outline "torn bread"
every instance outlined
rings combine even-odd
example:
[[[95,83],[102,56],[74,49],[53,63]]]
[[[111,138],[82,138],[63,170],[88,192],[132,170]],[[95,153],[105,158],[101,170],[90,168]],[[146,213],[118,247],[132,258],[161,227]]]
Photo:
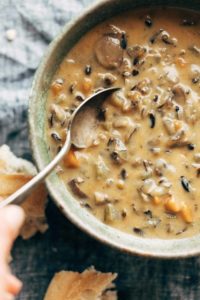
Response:
[[[37,173],[36,169],[32,163],[20,158],[18,158],[12,153],[10,149],[7,145],[0,146],[0,200],[4,199],[13,193],[22,186],[32,179],[35,174]],[[21,235],[25,240],[31,237],[37,232],[44,232],[47,230],[48,226],[46,222],[45,211],[47,195],[46,189],[43,183],[36,188],[22,205],[21,205],[25,211],[26,215],[25,223],[21,231]]]
[[[101,300],[117,300],[117,295],[116,291],[110,289],[116,287],[111,283],[117,276],[117,274],[107,273],[103,273],[96,271],[93,267],[87,270],[86,269],[83,273],[64,271],[55,274],[49,286],[45,296],[44,300]]]

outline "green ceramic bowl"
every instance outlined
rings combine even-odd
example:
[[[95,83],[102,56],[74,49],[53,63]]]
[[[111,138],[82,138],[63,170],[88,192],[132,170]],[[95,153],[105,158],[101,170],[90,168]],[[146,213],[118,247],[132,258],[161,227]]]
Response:
[[[42,170],[46,164],[50,161],[47,144],[45,142],[45,134],[44,130],[47,94],[51,80],[57,68],[67,53],[73,46],[86,32],[99,23],[123,11],[141,7],[164,5],[200,10],[200,0],[162,0],[107,0],[105,1],[100,1],[85,11],[75,20],[65,26],[61,32],[50,45],[36,73],[33,83],[30,99],[29,114],[30,134],[33,153],[38,169]],[[77,201],[55,173],[52,173],[46,181],[47,186],[52,198],[68,219],[87,233],[102,242],[123,251],[133,254],[137,254],[145,256],[168,258],[185,257],[200,254],[200,234],[190,238],[169,240],[153,239],[138,237],[121,232],[102,223],[85,209],[81,207]]]

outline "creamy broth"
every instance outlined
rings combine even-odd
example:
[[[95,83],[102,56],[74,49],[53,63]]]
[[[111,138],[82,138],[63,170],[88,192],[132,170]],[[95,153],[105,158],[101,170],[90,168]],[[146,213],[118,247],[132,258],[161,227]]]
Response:
[[[91,147],[83,150],[72,148],[57,170],[60,177],[72,191],[80,203],[100,220],[120,230],[145,237],[172,238],[183,238],[200,232],[200,97],[200,19],[198,14],[180,10],[166,9],[158,9],[133,11],[119,15],[97,26],[85,35],[72,49],[60,65],[54,78],[48,95],[46,133],[51,154],[55,155],[63,145],[65,138],[65,132],[69,118],[74,109],[88,96],[101,88],[111,86],[119,86],[123,89],[113,94],[98,112],[98,135]]]

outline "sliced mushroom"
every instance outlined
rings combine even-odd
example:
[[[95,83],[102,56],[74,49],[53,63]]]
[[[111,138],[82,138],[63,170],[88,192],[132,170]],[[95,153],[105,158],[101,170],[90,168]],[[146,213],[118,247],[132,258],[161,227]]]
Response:
[[[194,54],[198,56],[200,56],[200,48],[195,45],[191,45],[193,46],[189,47],[189,50]]]
[[[167,143],[167,146],[171,148],[177,148],[184,147],[188,147],[188,144],[191,144],[190,137],[190,133],[188,125],[182,121],[181,122],[179,129],[176,129],[176,126],[175,129],[176,131],[174,135],[171,136]]]
[[[179,120],[175,120],[167,116],[163,118],[163,122],[166,129],[171,136],[170,141],[169,139],[168,146],[171,147],[180,147],[187,146],[189,142],[189,129],[188,125],[184,122]]]
[[[161,169],[159,170],[163,170],[163,168],[166,169],[167,167],[167,162],[163,159],[159,158],[161,159],[157,159],[155,163],[155,167]]]
[[[177,39],[176,38],[172,38],[168,32],[162,29],[159,29],[158,31],[154,33],[154,35],[150,38],[150,42],[153,44],[158,40],[160,40],[166,44],[168,45],[172,45],[176,46],[177,42]]]
[[[192,81],[192,83],[197,84],[200,80],[200,66],[195,64],[192,64],[190,67],[189,71],[189,75]]]
[[[189,129],[187,125],[183,122],[181,122],[181,126],[179,130],[178,130],[174,136],[172,136],[171,141],[175,142],[175,144],[178,140],[178,142],[182,142],[184,147],[185,146],[188,145],[189,140],[188,139],[187,134]],[[181,144],[180,146],[182,146]]]
[[[134,45],[136,46],[129,47],[127,48],[127,52],[129,56],[133,59],[137,58],[139,60],[143,58],[144,58],[145,54],[147,53],[147,49],[145,47],[138,45]]]
[[[132,105],[131,101],[125,97],[123,92],[121,91],[117,92],[116,92],[111,95],[110,100],[111,104],[116,107],[120,109],[124,112],[129,111],[131,109]]]
[[[120,67],[120,72],[124,77],[128,77],[131,76],[132,66],[132,64],[130,60],[131,59],[125,58],[124,57],[122,63]]]
[[[152,191],[151,195],[154,197],[159,196],[157,197],[161,196],[165,196],[164,195],[168,194],[169,190],[169,188],[164,186],[158,186]]]
[[[176,101],[183,103],[184,102],[187,100],[187,95],[188,95],[190,90],[184,85],[180,83],[176,84],[172,89],[172,91],[174,94]]]
[[[94,195],[95,200],[95,204],[100,205],[105,204],[108,200],[108,195],[104,193],[100,192],[95,192]]]
[[[144,193],[140,187],[138,190],[138,193],[143,201],[146,202],[150,202],[152,198],[151,195],[147,194]]]
[[[159,160],[158,158],[155,162],[155,163],[154,167],[155,165],[156,170],[158,170],[162,173],[165,171],[163,170],[171,171],[169,172],[175,173],[176,171],[175,167],[172,165],[166,162],[167,161],[161,158]],[[166,179],[164,179],[164,177],[160,180],[162,180],[162,185],[163,183],[163,179],[166,183]]]
[[[110,138],[108,142],[108,147],[110,151],[115,151],[119,152],[124,151],[124,152],[128,150],[127,149],[124,143],[118,138]]]
[[[112,85],[116,82],[117,78],[116,76],[115,76],[111,73],[99,73],[98,76],[98,78],[102,81],[103,85],[103,86],[107,87]]]
[[[165,177],[161,177],[158,183],[160,185],[166,188],[170,188],[172,185],[170,181]],[[171,170],[170,168],[172,167],[173,169],[174,174],[176,171],[176,170],[173,166],[168,164],[168,170],[172,171]]]
[[[179,148],[186,147],[188,144],[188,140],[181,140],[180,138],[176,140],[171,139],[169,140],[167,146],[170,148]],[[182,133],[181,138],[183,135]]]
[[[126,160],[127,160],[127,149],[124,143],[118,138],[110,138],[108,142],[108,149],[110,153],[112,159],[117,163],[121,163]]]
[[[168,82],[166,83],[177,84],[179,81],[179,76],[176,66],[173,64],[169,66],[166,66],[162,69],[164,70],[163,81],[165,80]],[[165,83],[164,81],[163,83]]]
[[[200,76],[200,66],[195,64],[191,64],[190,69],[192,76],[192,77],[196,76]]]
[[[161,148],[157,147],[153,147],[155,148],[150,148],[150,151],[154,154],[156,155],[160,153],[161,152]]]
[[[78,180],[75,178],[71,180],[68,183],[68,184],[75,196],[77,196],[82,199],[84,199],[88,198],[86,194],[80,189],[79,184],[79,180]]]
[[[144,79],[140,81],[134,86],[133,86],[131,90],[136,90],[140,92],[144,95],[146,95],[150,93],[150,87],[152,82],[151,81],[149,78],[144,78]]]
[[[50,108],[51,112],[53,113],[54,119],[54,120],[63,124],[65,122],[66,118],[66,113],[64,109],[60,106],[55,104],[52,104]]]
[[[139,128],[139,125],[136,123],[135,123],[128,117],[117,116],[113,122],[113,127],[118,129],[119,128],[125,128],[126,130],[125,138],[125,142],[128,142],[132,136],[135,131]]]
[[[198,170],[200,170],[200,163],[192,163],[192,167]]]
[[[103,36],[97,43],[95,47],[95,54],[98,61],[102,66],[108,69],[113,69],[117,68],[122,64],[123,58],[123,49],[121,48],[120,41],[119,39],[114,37],[108,36]]]
[[[86,99],[85,98],[84,94],[78,91],[75,93],[75,98],[78,102],[82,102]]]
[[[102,157],[102,156],[99,155],[97,161],[95,165],[96,167],[96,173],[97,179],[99,179],[106,178],[109,173],[109,169],[106,164]]]
[[[143,186],[142,184],[141,189],[143,193],[149,195],[147,194],[151,195],[151,193],[155,190],[157,186],[155,180],[154,180],[150,178],[149,178],[145,180],[144,179]]]
[[[115,37],[119,39],[120,39],[121,36],[123,32],[120,28],[112,24],[109,24],[108,27],[108,29],[105,35],[112,36],[110,37]]]
[[[126,128],[130,126],[131,123],[132,125],[132,121],[129,117],[123,116],[118,116],[114,119],[113,123],[113,127],[116,128]]]
[[[177,42],[177,39],[176,38],[172,38],[168,32],[164,31],[162,31],[160,35],[161,40],[165,43],[165,44],[170,45],[176,46]]]
[[[52,139],[56,142],[61,142],[62,140],[62,139],[58,133],[56,132],[55,132],[51,133],[51,135]]]
[[[194,153],[194,160],[198,163],[200,163],[200,153],[196,153],[195,155]]]
[[[115,207],[112,204],[108,203],[105,208],[104,213],[104,218],[105,222],[112,222],[117,219],[119,218],[119,214]]]
[[[175,129],[175,124],[174,119],[171,118],[167,116],[163,117],[163,123],[167,131],[170,135],[175,134],[176,130]]]
[[[125,142],[125,143],[129,142],[134,133],[135,133],[140,126],[138,125],[140,124],[135,123],[128,117],[117,116],[113,122],[113,127],[118,129],[119,128],[124,128],[126,129],[126,133],[124,138]]]
[[[143,184],[140,188],[140,191],[149,198],[146,199],[152,200],[151,199],[152,197],[161,196],[162,196],[166,195],[169,191],[169,187],[168,187],[161,185],[157,185],[157,184],[154,179],[150,178],[143,180]]]

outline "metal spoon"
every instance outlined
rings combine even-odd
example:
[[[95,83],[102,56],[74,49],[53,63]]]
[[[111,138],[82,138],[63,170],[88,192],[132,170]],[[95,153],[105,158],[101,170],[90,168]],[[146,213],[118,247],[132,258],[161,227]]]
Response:
[[[23,202],[35,187],[43,181],[54,169],[58,164],[62,158],[66,155],[70,148],[72,144],[78,148],[86,148],[90,146],[94,140],[96,132],[97,122],[97,112],[100,107],[105,99],[115,91],[120,89],[116,87],[112,87],[100,91],[91,96],[81,103],[75,110],[71,116],[67,129],[67,134],[65,142],[61,150],[49,164],[31,180],[23,186],[13,194],[4,200],[0,202],[0,208],[12,203],[19,204]]]

